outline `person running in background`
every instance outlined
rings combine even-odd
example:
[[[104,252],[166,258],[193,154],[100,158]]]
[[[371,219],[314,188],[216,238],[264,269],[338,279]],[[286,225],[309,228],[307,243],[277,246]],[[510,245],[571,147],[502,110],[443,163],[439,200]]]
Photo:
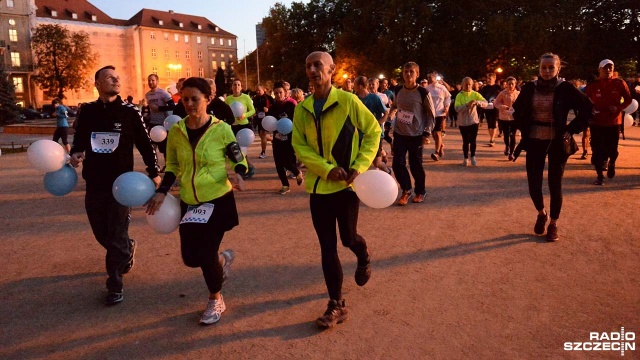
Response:
[[[502,89],[499,84],[496,84],[496,73],[489,73],[486,75],[487,79],[487,83],[481,88],[479,92],[488,103],[492,104]],[[489,146],[495,146],[495,140],[498,115],[498,110],[489,105],[489,106],[482,110],[487,121],[489,137]]]
[[[435,143],[435,152],[431,154],[431,158],[435,161],[439,161],[440,157],[444,157],[444,152],[443,133],[446,125],[446,121],[451,101],[451,95],[446,86],[439,83],[438,80],[438,73],[435,71],[430,71],[427,75],[427,80],[428,84],[426,88],[429,92],[433,101],[435,112],[435,124],[432,135]]]
[[[570,83],[562,80],[558,76],[561,66],[560,58],[551,52],[541,56],[539,67],[540,79],[525,83],[513,106],[515,127],[521,131],[522,138],[514,154],[516,159],[521,149],[526,151],[526,170],[530,197],[538,213],[534,229],[535,234],[544,235],[546,222],[551,219],[547,228],[546,241],[555,241],[559,240],[557,224],[562,206],[562,179],[568,155],[565,151],[564,143],[572,136],[583,131],[591,116],[592,106],[588,98]],[[542,188],[544,168],[548,156],[548,180],[550,199],[550,215],[545,210]],[[567,125],[567,118],[570,110],[574,110],[575,118]]]
[[[306,189],[310,196],[311,218],[320,243],[323,273],[330,300],[323,315],[316,320],[317,327],[328,328],[345,321],[348,317],[348,310],[342,295],[343,273],[337,249],[336,221],[343,246],[348,247],[358,257],[355,278],[357,286],[365,286],[371,275],[370,255],[365,239],[356,232],[360,202],[351,185],[358,175],[368,169],[373,160],[377,150],[381,132],[379,125],[374,116],[355,95],[331,86],[331,80],[336,67],[330,54],[318,51],[310,54],[306,59],[306,73],[315,90],[314,94],[303,101],[295,108],[292,139],[295,152],[307,167],[306,182]],[[359,146],[358,132],[363,132],[364,136]]]
[[[357,96],[375,117],[382,127],[388,117],[389,109],[385,107],[380,97],[373,93],[369,92],[369,90],[373,85],[365,76],[359,76],[354,81],[354,89]],[[382,141],[380,141],[378,151],[372,164],[379,169],[391,174],[391,170],[382,160]]]
[[[498,94],[493,105],[499,112],[499,117],[498,117],[500,126],[504,134],[504,141],[505,147],[504,154],[511,162],[514,158],[515,143],[516,135],[516,131],[513,125],[513,104],[519,95],[519,91],[516,88],[516,80],[513,76],[506,79],[506,88]]]
[[[216,96],[205,79],[192,77],[185,80],[181,92],[181,98],[189,115],[170,128],[167,147],[167,167],[165,175],[155,195],[148,203],[146,213],[152,215],[158,211],[177,176],[181,178],[180,196],[181,220],[179,227],[181,253],[184,263],[189,267],[200,268],[209,292],[206,308],[200,318],[200,323],[206,325],[218,322],[226,307],[221,291],[234,258],[234,251],[228,250],[218,253],[224,234],[239,224],[238,214],[231,183],[228,179],[226,165],[227,160],[238,177],[245,173],[247,169],[246,160],[229,125],[223,121],[207,113],[207,105]]]
[[[615,175],[615,168],[618,155],[619,129],[622,122],[622,112],[631,102],[632,98],[626,83],[621,79],[614,77],[614,63],[607,58],[599,63],[599,78],[585,88],[585,93],[594,104],[594,116],[589,126],[591,134],[592,159],[597,175],[594,185],[604,185],[604,168],[607,163],[607,177],[611,180]]]
[[[150,74],[147,79],[150,90],[145,95],[149,109],[149,124],[150,128],[159,125],[164,126],[164,121],[171,113],[175,107],[175,104],[170,94],[163,89],[159,88],[159,77],[155,74]],[[158,151],[165,156],[166,152],[166,137],[163,141],[157,143]],[[163,166],[161,173],[166,168]]]
[[[480,122],[477,110],[478,107],[483,108],[487,106],[487,102],[481,94],[476,91],[472,90],[474,82],[470,77],[465,77],[462,81],[462,89],[456,97],[454,105],[458,116],[458,125],[463,141],[462,149],[464,158],[462,165],[467,166],[471,165],[476,167],[477,163],[475,155],[477,146],[476,140],[477,138],[479,123]]]
[[[53,141],[56,142],[61,139],[65,149],[69,155],[71,150],[71,146],[68,142],[68,132],[69,128],[68,117],[68,109],[63,105],[59,99],[53,99],[52,104],[55,108],[56,119],[57,121],[57,126],[53,136]]]
[[[262,159],[266,158],[267,136],[267,132],[262,126],[262,120],[266,115],[269,110],[270,106],[274,103],[274,99],[269,95],[265,93],[264,86],[258,85],[256,89],[256,94],[253,99],[253,105],[256,110],[256,113],[253,119],[254,121],[254,125],[257,129],[261,142],[261,153],[259,154],[259,158]]]
[[[251,129],[251,125],[248,119],[256,113],[252,99],[246,94],[242,93],[242,84],[240,80],[237,79],[232,82],[232,95],[226,96],[225,102],[230,106],[235,102],[239,102],[245,107],[245,112],[240,116],[235,118],[235,122],[231,126],[235,136],[242,129],[246,128]],[[247,158],[249,169],[244,178],[251,178],[255,173],[255,168]]]

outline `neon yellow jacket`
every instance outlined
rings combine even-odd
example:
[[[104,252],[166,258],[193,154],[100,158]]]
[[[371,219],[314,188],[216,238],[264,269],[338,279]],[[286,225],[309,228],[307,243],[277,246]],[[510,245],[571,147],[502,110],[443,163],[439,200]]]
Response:
[[[180,180],[180,199],[190,205],[197,205],[218,198],[232,190],[232,185],[228,179],[225,165],[226,155],[226,148],[228,144],[237,141],[229,125],[223,121],[211,116],[213,122],[199,140],[194,149],[189,142],[184,118],[172,127],[168,135],[166,159],[166,171],[176,174]],[[234,169],[236,164],[228,159],[230,166]],[[245,157],[240,163],[247,166]]]
[[[229,106],[234,102],[238,102],[242,103],[245,107],[244,119],[240,120],[236,117],[236,122],[232,125],[245,125],[249,123],[249,118],[255,114],[255,110],[252,99],[246,94],[242,94],[238,97],[234,97],[232,94],[226,97],[225,101]]]
[[[326,194],[338,192],[350,186],[344,181],[327,181],[327,176],[334,167],[340,166],[346,171],[353,169],[361,173],[368,169],[376,155],[380,140],[381,128],[373,115],[355,95],[332,87],[322,111],[320,119],[316,119],[314,112],[314,97],[310,96],[297,105],[294,113],[292,143],[297,156],[306,166],[308,170],[306,177],[306,189],[307,193]],[[359,147],[359,131],[365,134]],[[321,141],[317,141],[320,134]]]

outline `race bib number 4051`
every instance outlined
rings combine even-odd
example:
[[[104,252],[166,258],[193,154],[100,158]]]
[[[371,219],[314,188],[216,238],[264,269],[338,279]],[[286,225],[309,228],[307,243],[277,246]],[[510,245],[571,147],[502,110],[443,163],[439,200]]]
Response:
[[[91,147],[93,152],[98,153],[113,153],[117,148],[119,144],[120,134],[115,132],[93,132],[91,135]]]

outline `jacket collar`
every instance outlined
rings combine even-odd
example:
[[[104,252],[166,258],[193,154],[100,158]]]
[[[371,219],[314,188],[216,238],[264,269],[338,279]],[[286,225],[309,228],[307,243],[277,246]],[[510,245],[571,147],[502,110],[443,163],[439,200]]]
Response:
[[[332,86],[329,94],[327,98],[326,102],[323,107],[323,111],[334,105],[334,103],[338,103],[338,89]],[[313,95],[305,99],[301,104],[304,108],[312,114],[316,114],[315,113],[314,107],[315,99]]]

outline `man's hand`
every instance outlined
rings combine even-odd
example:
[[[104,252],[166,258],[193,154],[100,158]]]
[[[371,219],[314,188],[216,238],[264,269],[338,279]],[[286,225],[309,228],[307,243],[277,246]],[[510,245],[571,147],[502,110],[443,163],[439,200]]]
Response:
[[[327,176],[327,180],[336,181],[340,181],[345,180],[349,177],[347,173],[343,168],[339,167],[334,167],[329,173]]]
[[[348,177],[346,180],[346,182],[348,185],[352,183],[359,174],[361,173],[353,169],[350,169],[349,172]]]
[[[154,112],[157,112],[159,108],[159,106],[155,104],[150,104],[149,107],[150,110]]]
[[[166,195],[161,193],[156,193],[146,204],[147,206],[146,213],[150,215],[154,215],[155,212],[159,209],[162,204],[164,200]]]
[[[85,157],[84,153],[78,152],[71,155],[69,160],[71,165],[75,168],[77,168],[82,161],[83,161]]]

